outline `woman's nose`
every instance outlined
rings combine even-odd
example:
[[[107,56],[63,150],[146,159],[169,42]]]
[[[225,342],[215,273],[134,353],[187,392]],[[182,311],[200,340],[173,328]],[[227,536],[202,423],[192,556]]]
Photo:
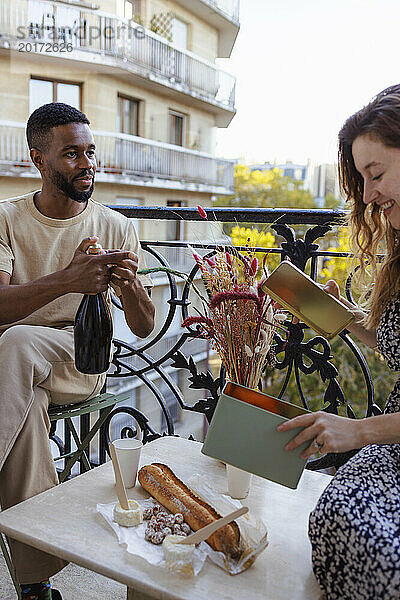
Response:
[[[374,188],[374,186],[369,183],[364,181],[363,198],[363,202],[366,204],[376,201],[379,196],[379,192]]]

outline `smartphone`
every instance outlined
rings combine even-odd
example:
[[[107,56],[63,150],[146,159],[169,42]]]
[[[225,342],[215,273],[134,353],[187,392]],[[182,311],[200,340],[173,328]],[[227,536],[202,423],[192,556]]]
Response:
[[[323,290],[322,287],[289,261],[282,261],[262,285],[262,289],[281,305],[323,337],[330,340],[354,321],[354,314],[341,302]]]

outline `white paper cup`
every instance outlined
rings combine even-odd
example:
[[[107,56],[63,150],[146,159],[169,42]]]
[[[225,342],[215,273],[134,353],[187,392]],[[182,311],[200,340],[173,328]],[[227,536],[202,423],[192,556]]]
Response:
[[[228,492],[231,497],[237,499],[241,499],[247,497],[249,491],[251,478],[251,474],[236,467],[228,464],[226,464],[227,480],[228,488]]]
[[[140,440],[132,438],[126,438],[122,439],[118,439],[113,441],[117,456],[123,481],[126,488],[130,488],[135,486],[141,451],[143,445]]]

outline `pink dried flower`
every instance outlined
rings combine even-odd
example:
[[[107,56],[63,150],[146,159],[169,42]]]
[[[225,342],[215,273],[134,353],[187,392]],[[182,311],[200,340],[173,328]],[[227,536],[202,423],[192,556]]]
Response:
[[[198,206],[197,209],[200,215],[203,219],[208,220],[207,214],[206,213],[204,209],[200,206]]]
[[[216,250],[216,256],[202,257],[193,251],[193,255],[199,267],[207,293],[208,299],[199,294],[203,302],[202,310],[194,308],[197,317],[189,317],[182,323],[183,327],[197,326],[195,332],[191,331],[193,339],[199,337],[210,340],[212,348],[217,351],[226,369],[228,379],[255,389],[259,381],[266,363],[272,364],[273,356],[272,340],[275,331],[282,329],[287,331],[279,319],[274,319],[272,303],[268,295],[263,292],[260,285],[256,280],[257,272],[260,266],[260,262],[248,245],[248,251],[244,253],[236,251],[230,247]],[[205,211],[199,207],[199,214],[206,219]]]
[[[194,324],[205,324],[211,327],[213,326],[213,323],[211,319],[207,317],[203,316],[191,316],[189,317],[188,317],[182,322],[181,327],[189,327]]]
[[[198,254],[196,250],[188,244],[187,246],[192,253],[193,256],[196,262],[199,266],[203,266],[203,259],[200,254]]]
[[[196,262],[199,267],[204,268],[204,262],[202,257],[194,250],[192,250],[193,254],[193,256]]]
[[[265,254],[263,260],[262,268],[265,275],[265,277],[267,277],[269,276],[269,272],[268,268],[267,263],[268,256],[270,252],[270,250],[268,250]]]
[[[250,265],[250,269],[249,273],[251,277],[255,276],[256,273],[258,268],[258,261],[256,257],[254,257],[251,262]]]
[[[214,260],[208,257],[204,257],[204,262],[206,262],[210,267],[215,268],[216,266],[216,264]]]
[[[257,295],[248,292],[232,291],[228,291],[226,292],[221,292],[215,295],[210,299],[209,306],[212,310],[216,308],[226,301],[242,300],[246,301],[250,300],[256,302],[259,309],[259,299]]]

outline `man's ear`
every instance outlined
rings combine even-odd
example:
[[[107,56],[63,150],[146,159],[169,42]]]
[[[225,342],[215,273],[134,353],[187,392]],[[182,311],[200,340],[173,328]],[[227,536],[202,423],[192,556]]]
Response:
[[[44,164],[44,159],[43,152],[40,150],[36,148],[31,148],[30,152],[30,156],[33,163],[37,169],[41,172],[43,168]]]

